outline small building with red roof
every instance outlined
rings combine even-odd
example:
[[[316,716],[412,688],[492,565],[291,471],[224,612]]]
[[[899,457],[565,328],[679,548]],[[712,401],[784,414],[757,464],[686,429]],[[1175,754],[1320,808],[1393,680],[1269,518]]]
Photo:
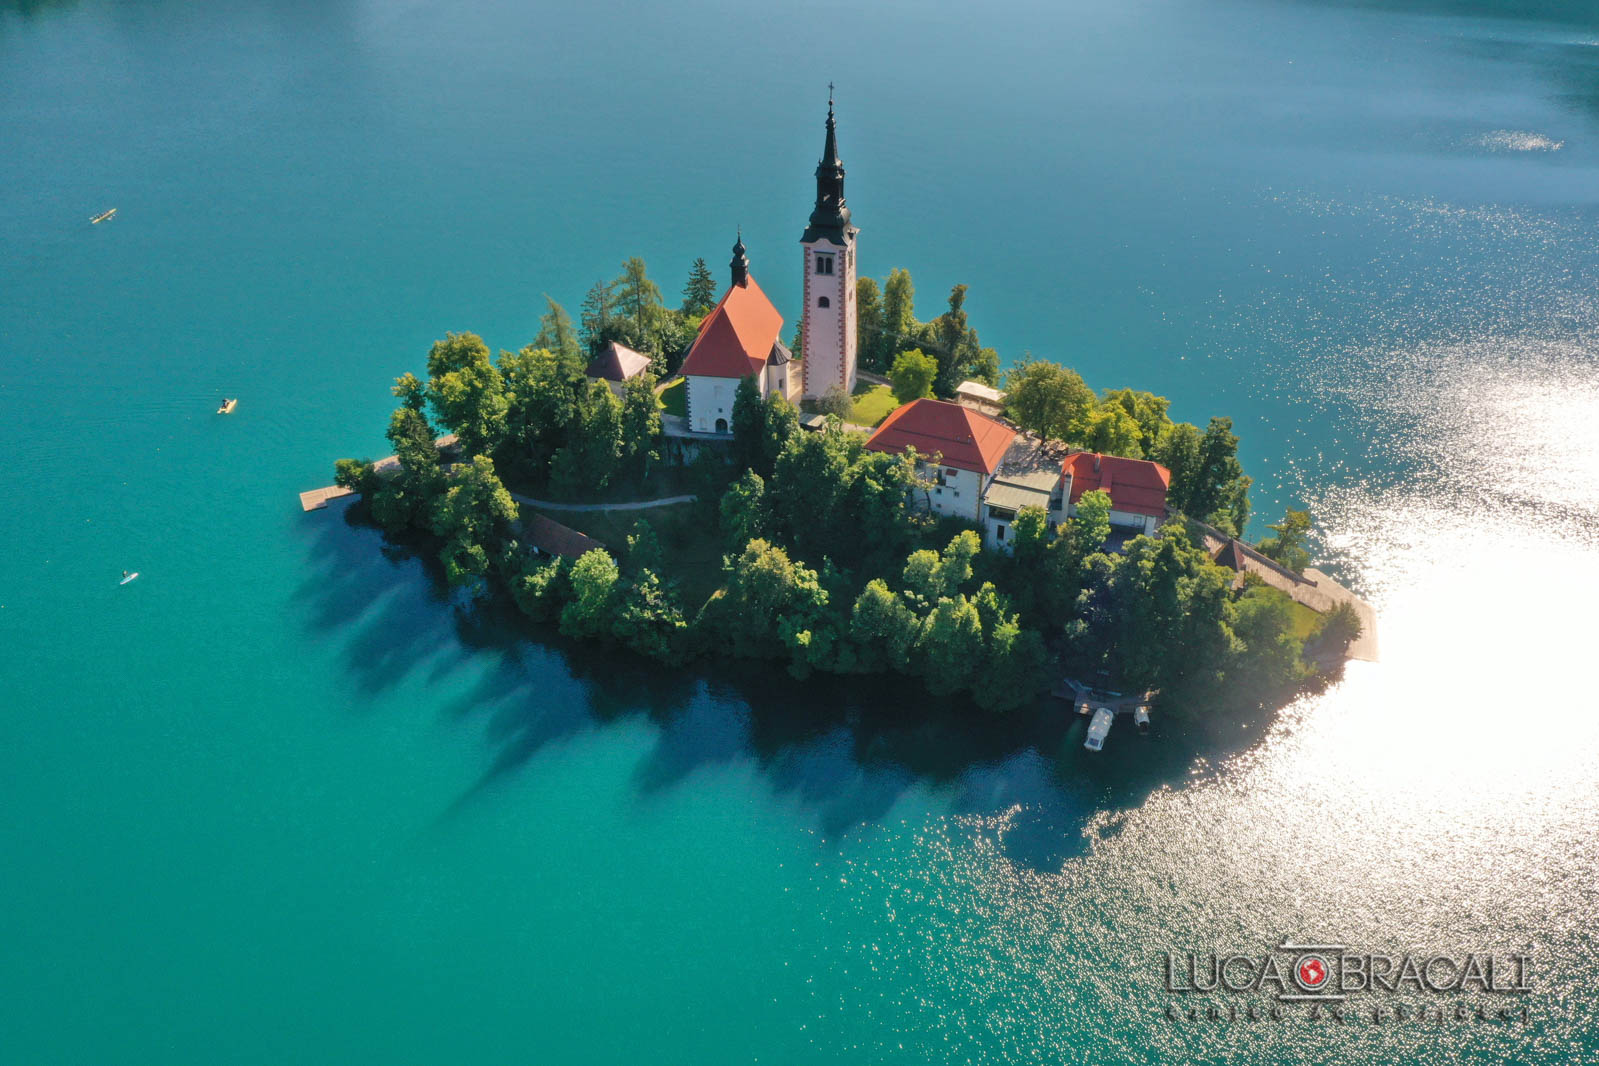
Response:
[[[1166,498],[1170,483],[1170,472],[1165,466],[1150,461],[1088,452],[1075,452],[1066,458],[1062,471],[1065,482],[1065,496],[1072,510],[1083,494],[1097,489],[1107,492],[1111,499],[1110,520],[1113,526],[1132,529],[1151,534],[1167,515]]]
[[[884,420],[868,439],[867,449],[898,454],[912,447],[919,457],[918,465],[934,482],[924,503],[936,513],[980,521],[983,496],[1018,434],[1013,427],[965,406],[924,397],[899,407]]]
[[[734,395],[742,378],[754,376],[762,399],[774,392],[790,399],[797,381],[796,364],[781,340],[783,318],[749,273],[745,247],[740,237],[733,250],[732,284],[715,307],[705,317],[679,371],[686,380],[687,427],[694,433],[730,434]]]

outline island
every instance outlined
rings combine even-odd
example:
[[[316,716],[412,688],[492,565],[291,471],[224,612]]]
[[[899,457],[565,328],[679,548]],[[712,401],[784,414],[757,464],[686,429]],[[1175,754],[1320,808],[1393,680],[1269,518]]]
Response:
[[[339,459],[335,488],[306,496],[307,509],[337,494],[358,493],[371,520],[395,535],[421,537],[433,546],[448,581],[481,596],[506,596],[525,615],[580,640],[605,642],[669,664],[722,656],[771,664],[800,679],[814,673],[904,675],[935,696],[997,714],[1037,705],[1044,694],[1129,693],[1175,711],[1271,708],[1337,677],[1347,656],[1374,652],[1371,609],[1309,563],[1310,515],[1290,509],[1258,545],[1241,540],[1250,516],[1249,486],[1230,419],[1216,416],[1204,428],[1171,419],[1167,398],[1124,386],[1095,392],[1069,367],[1028,357],[1001,375],[997,352],[983,346],[965,311],[966,285],[956,285],[937,319],[917,321],[911,273],[897,268],[881,283],[857,275],[858,230],[847,205],[831,100],[813,210],[803,233],[803,314],[786,344],[783,317],[755,280],[740,232],[722,294],[703,258],[693,261],[679,307],[669,307],[639,257],[587,291],[578,323],[548,297],[538,334],[522,349],[493,356],[479,335],[454,332],[431,346],[423,378],[408,372],[395,381],[387,460]]]

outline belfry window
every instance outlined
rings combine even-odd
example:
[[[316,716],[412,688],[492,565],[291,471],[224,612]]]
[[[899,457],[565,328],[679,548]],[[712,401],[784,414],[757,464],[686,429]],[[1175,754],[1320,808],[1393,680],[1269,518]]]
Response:
[[[818,253],[815,257],[815,272],[819,275],[832,275],[834,272],[834,254],[828,254]]]

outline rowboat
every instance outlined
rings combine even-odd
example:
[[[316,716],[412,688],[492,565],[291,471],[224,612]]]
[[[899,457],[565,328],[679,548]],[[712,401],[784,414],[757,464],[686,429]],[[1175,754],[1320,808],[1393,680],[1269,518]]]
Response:
[[[97,224],[112,219],[117,213],[117,208],[112,208],[96,216],[91,219],[91,224]]]

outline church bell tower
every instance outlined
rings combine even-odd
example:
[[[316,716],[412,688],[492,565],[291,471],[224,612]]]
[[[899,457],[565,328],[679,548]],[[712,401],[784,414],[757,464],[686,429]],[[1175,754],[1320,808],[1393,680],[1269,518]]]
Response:
[[[801,239],[804,256],[804,305],[802,315],[803,350],[801,354],[804,398],[817,399],[837,385],[850,394],[855,389],[857,364],[856,243],[858,229],[851,224],[851,215],[844,198],[844,168],[838,154],[831,85],[823,154],[815,172],[817,190],[814,209]]]

